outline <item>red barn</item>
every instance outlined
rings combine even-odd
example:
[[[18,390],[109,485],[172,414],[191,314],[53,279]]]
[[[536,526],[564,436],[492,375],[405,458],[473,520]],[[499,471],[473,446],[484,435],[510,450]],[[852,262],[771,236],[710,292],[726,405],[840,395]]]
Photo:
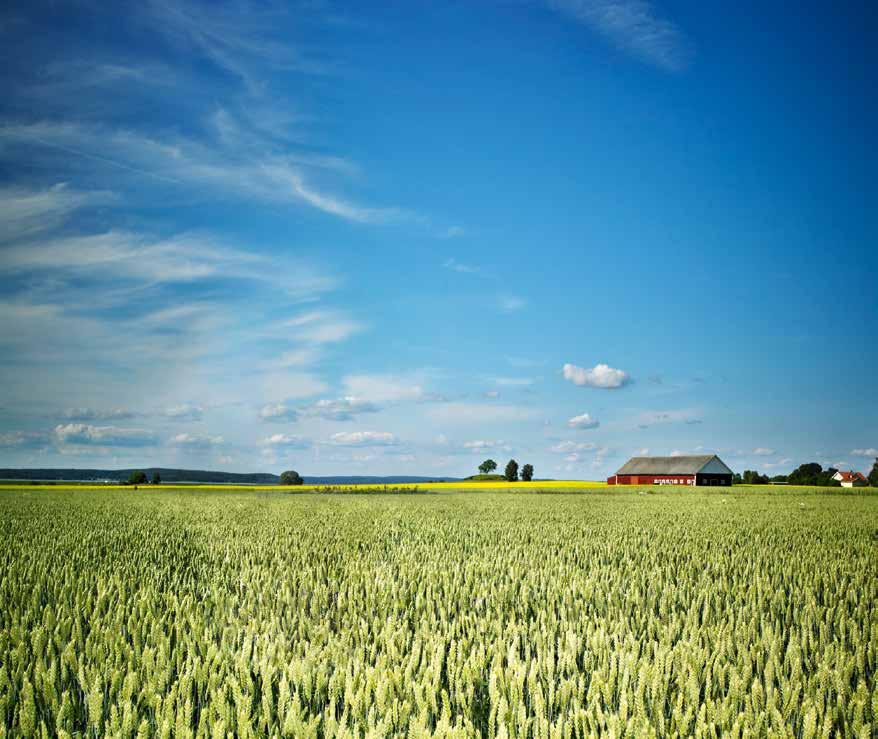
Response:
[[[693,456],[650,457],[633,457],[612,476],[606,480],[609,485],[674,485],[709,486],[731,486],[733,471],[715,455],[699,455]]]

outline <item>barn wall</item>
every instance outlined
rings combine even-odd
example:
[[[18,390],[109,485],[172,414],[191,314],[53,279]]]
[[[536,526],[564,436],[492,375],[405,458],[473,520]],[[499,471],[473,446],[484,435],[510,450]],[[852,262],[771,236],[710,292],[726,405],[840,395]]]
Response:
[[[697,476],[697,485],[702,486],[731,486],[732,482],[732,474],[717,474],[713,473],[709,474],[705,474],[699,473]]]
[[[695,485],[696,475],[642,475],[616,475],[615,484],[625,485]]]

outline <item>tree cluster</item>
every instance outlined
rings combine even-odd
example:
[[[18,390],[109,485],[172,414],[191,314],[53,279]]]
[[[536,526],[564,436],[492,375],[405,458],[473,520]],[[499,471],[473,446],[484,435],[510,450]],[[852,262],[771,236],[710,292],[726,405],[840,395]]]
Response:
[[[814,462],[800,465],[787,477],[788,484],[795,485],[834,486],[839,487],[841,483],[831,478],[838,470],[832,466],[824,470],[819,463]]]
[[[143,471],[137,470],[130,473],[127,484],[132,485],[147,484],[147,476]]]
[[[534,467],[528,463],[523,465],[520,469],[516,460],[510,459],[505,468],[504,473],[504,478],[511,483],[520,480],[525,481],[531,481],[533,477]],[[483,474],[489,474],[497,469],[497,464],[493,459],[488,459],[479,465],[478,469]]]
[[[767,484],[771,481],[767,475],[763,475],[754,470],[745,470],[742,477],[742,483],[748,485]]]
[[[136,485],[147,484],[148,478],[145,472],[138,470],[130,472],[127,482],[128,485]],[[161,484],[162,481],[159,473],[156,469],[153,473],[151,481],[153,485]]]
[[[869,485],[873,487],[878,487],[878,459],[877,457],[868,476]]]
[[[304,482],[303,478],[299,474],[299,473],[293,470],[283,471],[280,477],[280,484],[289,486],[302,485]]]

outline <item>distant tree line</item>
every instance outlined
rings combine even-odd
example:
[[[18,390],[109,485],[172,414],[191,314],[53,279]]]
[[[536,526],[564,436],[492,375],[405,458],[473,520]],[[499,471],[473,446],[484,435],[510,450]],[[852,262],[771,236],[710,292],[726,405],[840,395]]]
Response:
[[[831,487],[840,487],[841,483],[831,478],[839,471],[834,467],[830,467],[824,470],[819,463],[814,462],[802,464],[788,475],[779,474],[771,477],[754,470],[745,470],[742,474],[734,473],[732,483],[752,485],[775,483],[786,483],[790,485],[801,485]],[[878,459],[877,457],[867,478],[870,485],[878,488]]]

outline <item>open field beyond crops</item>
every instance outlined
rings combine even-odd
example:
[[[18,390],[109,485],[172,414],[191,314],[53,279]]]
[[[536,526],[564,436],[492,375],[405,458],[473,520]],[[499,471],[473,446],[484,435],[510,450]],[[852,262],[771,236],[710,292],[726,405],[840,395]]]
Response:
[[[158,488],[89,490],[27,487],[0,491],[0,736],[471,736],[495,737],[672,736],[874,736],[878,725],[878,499],[874,492],[782,489],[591,489],[568,495],[540,484],[550,494],[439,492],[420,495],[356,495]]]

